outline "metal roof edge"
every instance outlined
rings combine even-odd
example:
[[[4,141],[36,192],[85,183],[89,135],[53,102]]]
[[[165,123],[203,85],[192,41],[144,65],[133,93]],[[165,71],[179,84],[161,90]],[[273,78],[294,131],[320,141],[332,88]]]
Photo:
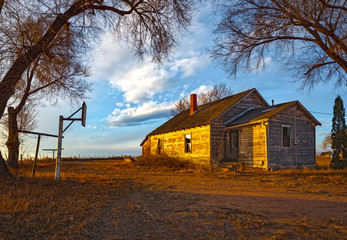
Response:
[[[255,109],[254,107],[250,107],[250,108],[244,111],[232,118],[228,120],[224,123],[225,127],[227,125],[238,118],[242,116],[248,112]]]
[[[269,118],[264,118],[264,119],[251,122],[239,124],[238,125],[234,125],[226,127],[225,128],[226,130],[240,127],[245,126],[259,124],[261,124],[269,121]]]

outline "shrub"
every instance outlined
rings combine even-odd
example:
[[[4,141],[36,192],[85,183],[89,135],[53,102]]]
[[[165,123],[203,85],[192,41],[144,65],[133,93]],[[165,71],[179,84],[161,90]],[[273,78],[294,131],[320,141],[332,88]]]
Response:
[[[141,156],[137,158],[135,164],[139,166],[142,166],[152,168],[165,168],[174,170],[189,169],[195,169],[199,167],[199,165],[191,162],[191,161],[178,158],[171,157],[164,155],[151,155],[147,156]]]

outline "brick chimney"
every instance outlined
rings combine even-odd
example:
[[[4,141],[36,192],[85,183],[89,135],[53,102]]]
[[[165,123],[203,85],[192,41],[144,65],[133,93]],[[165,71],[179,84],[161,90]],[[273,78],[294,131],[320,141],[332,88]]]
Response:
[[[197,95],[195,94],[191,94],[190,97],[190,115],[191,115],[195,114],[193,113],[197,111]]]

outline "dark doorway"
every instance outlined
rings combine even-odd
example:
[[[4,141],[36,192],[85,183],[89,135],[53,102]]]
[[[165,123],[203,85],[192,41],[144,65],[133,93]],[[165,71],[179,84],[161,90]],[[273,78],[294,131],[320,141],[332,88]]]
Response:
[[[239,134],[238,130],[231,130],[233,131],[229,131],[229,159],[235,161],[239,160],[238,159],[239,151]]]

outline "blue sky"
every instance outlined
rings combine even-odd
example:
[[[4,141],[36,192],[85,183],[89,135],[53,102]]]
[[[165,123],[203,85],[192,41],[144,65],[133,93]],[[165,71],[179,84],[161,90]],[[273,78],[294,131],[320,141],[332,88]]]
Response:
[[[87,125],[84,129],[79,122],[74,123],[64,134],[63,147],[63,156],[85,156],[140,155],[142,150],[139,145],[147,134],[169,119],[171,108],[182,97],[194,92],[198,94],[209,89],[215,84],[226,83],[235,93],[249,89],[256,88],[270,104],[272,99],[277,103],[295,100],[299,100],[323,125],[316,128],[317,142],[317,148],[319,152],[321,142],[331,130],[331,123],[332,115],[319,114],[314,112],[332,113],[333,106],[335,97],[339,94],[347,105],[346,89],[334,89],[334,85],[318,85],[312,91],[300,90],[300,83],[295,81],[293,77],[294,72],[283,71],[280,66],[269,57],[267,59],[267,66],[265,70],[258,72],[240,72],[235,78],[231,78],[218,64],[209,58],[208,49],[213,46],[214,37],[212,32],[215,27],[216,19],[209,5],[206,3],[194,17],[193,24],[189,32],[180,38],[181,44],[176,49],[170,60],[159,66],[151,62],[148,56],[143,61],[139,61],[125,44],[115,43],[110,35],[106,34],[102,37],[96,49],[91,54],[89,63],[92,68],[92,76],[87,80],[93,84],[93,91],[89,94],[90,98],[85,100],[87,104]],[[81,106],[60,101],[58,106],[47,105],[39,110],[39,125],[36,131],[57,134],[59,114],[67,117]],[[57,139],[44,137],[41,142],[40,152],[46,154],[42,149],[47,148],[57,148]],[[26,153],[33,154],[36,142],[32,137],[30,147]],[[64,121],[65,126],[69,123]]]

